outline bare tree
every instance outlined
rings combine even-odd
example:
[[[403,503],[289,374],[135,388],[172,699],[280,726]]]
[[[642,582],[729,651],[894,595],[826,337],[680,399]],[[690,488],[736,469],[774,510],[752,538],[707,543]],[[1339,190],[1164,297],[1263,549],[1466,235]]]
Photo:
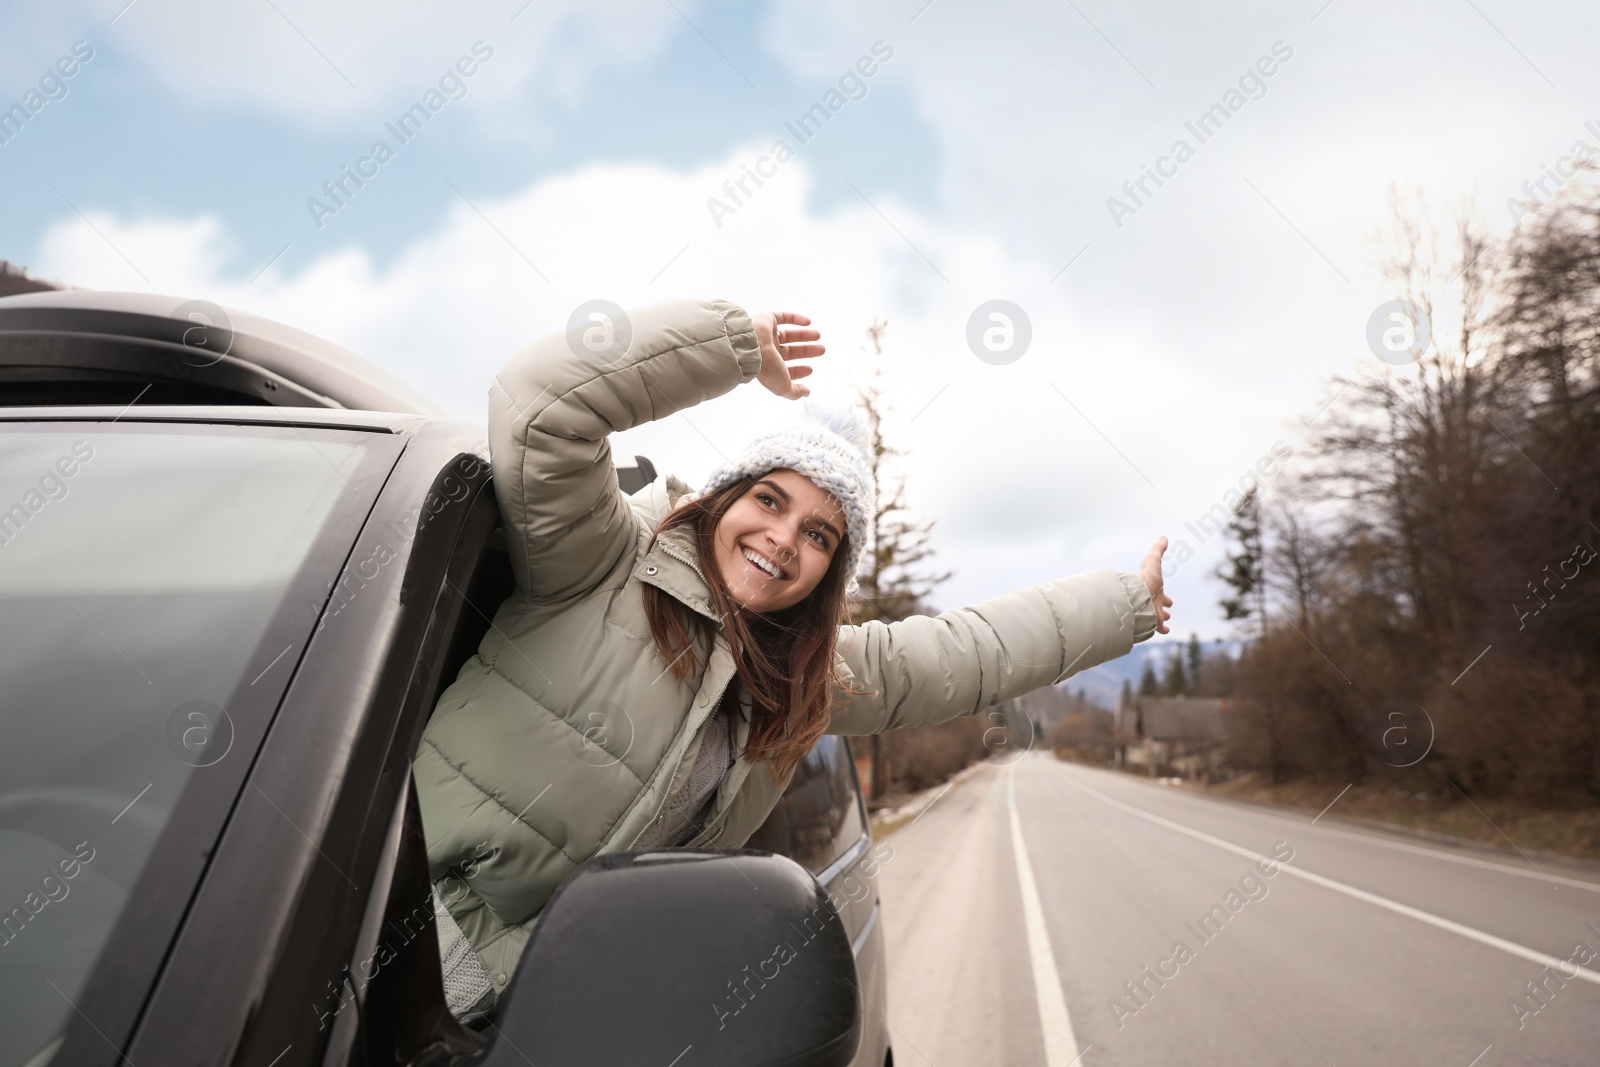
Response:
[[[919,566],[934,554],[931,542],[932,521],[920,522],[911,518],[908,506],[906,480],[897,463],[903,453],[890,444],[884,423],[889,412],[883,377],[883,351],[888,322],[876,319],[864,331],[872,368],[857,392],[857,401],[865,413],[869,438],[869,460],[877,498],[865,553],[868,569],[858,577],[862,596],[852,609],[852,621],[858,624],[872,620],[891,622],[927,611],[928,595],[953,572],[930,572]],[[981,740],[974,749],[971,723],[959,722],[922,728],[918,735],[932,731],[940,736],[884,738],[880,733],[871,735],[872,776],[871,797],[877,800],[885,795],[897,762],[919,782],[944,770],[954,760],[957,769],[982,752]]]
[[[1514,794],[1539,803],[1566,802],[1583,792],[1600,799],[1600,609],[1586,584],[1600,569],[1600,188],[1572,181],[1506,241],[1491,241],[1468,215],[1436,227],[1418,201],[1395,196],[1391,252],[1382,265],[1395,297],[1409,301],[1432,342],[1405,366],[1372,362],[1337,386],[1325,418],[1307,425],[1309,471],[1295,490],[1267,509],[1260,552],[1274,620],[1242,654],[1236,678],[1238,763],[1268,768],[1275,780],[1303,773],[1359,781],[1369,773],[1413,779],[1442,791]],[[1422,729],[1430,731],[1403,752],[1387,748],[1396,720]],[[1247,579],[1250,561],[1229,557]]]
[[[904,453],[889,444],[884,426],[888,410],[883,383],[883,340],[888,328],[886,321],[875,321],[865,330],[873,367],[865,383],[857,389],[858,402],[865,413],[870,437],[870,464],[877,496],[866,556],[869,569],[859,578],[862,599],[855,609],[854,622],[859,623],[873,619],[895,621],[926,610],[926,599],[935,587],[950,578],[953,572],[929,573],[916,566],[934,554],[930,539],[934,521],[921,522],[911,519],[907,501],[906,480],[897,463]]]

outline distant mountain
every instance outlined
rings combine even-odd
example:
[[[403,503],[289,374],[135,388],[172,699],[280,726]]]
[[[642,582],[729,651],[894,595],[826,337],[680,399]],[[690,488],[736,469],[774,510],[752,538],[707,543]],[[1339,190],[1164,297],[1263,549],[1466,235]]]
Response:
[[[57,289],[59,286],[45,281],[29,277],[25,267],[19,267],[4,259],[0,259],[0,297]]]
[[[1137,689],[1146,662],[1150,662],[1159,677],[1174,651],[1184,649],[1188,641],[1168,634],[1136,645],[1128,655],[1083,671],[1060,684],[1069,691],[1083,689],[1088,699],[1108,709],[1114,707],[1125,680]],[[1236,639],[1201,642],[1203,655],[1209,656],[1221,651],[1237,659],[1243,643]]]

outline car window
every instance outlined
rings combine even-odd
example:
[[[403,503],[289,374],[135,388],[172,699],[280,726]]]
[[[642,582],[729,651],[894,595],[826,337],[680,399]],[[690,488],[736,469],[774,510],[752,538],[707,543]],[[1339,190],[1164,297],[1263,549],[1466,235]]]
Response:
[[[260,683],[257,692],[283,685],[296,655],[260,647],[269,624],[288,606],[288,592],[362,463],[369,434],[276,427],[180,427],[0,424],[0,678],[4,685],[5,744],[0,745],[0,1034],[0,1065],[23,1063],[47,1046],[71,1015],[76,997],[186,785],[198,776],[232,772],[247,752],[218,767],[240,737],[236,697]],[[319,607],[303,604],[308,633]]]
[[[860,811],[849,749],[843,737],[824,734],[810,752],[802,759],[780,803],[747,845],[785,854],[818,874],[866,833]]]

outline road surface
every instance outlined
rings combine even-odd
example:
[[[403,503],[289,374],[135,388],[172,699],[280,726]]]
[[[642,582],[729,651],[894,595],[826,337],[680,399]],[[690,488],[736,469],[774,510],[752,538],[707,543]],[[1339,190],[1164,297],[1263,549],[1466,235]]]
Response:
[[[888,1016],[897,1067],[990,1065],[1277,1065],[1436,1064],[1451,1067],[1600,1064],[1600,876],[1589,869],[1457,849],[1202,797],[1033,752],[1009,767],[987,765],[947,791],[911,823],[893,832],[879,876],[890,969],[887,1003],[867,1007]]]

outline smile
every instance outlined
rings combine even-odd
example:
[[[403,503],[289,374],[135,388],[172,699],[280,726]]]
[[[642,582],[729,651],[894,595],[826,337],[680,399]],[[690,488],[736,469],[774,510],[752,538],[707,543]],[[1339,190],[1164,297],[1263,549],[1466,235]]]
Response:
[[[780,579],[784,577],[783,571],[771,560],[747,548],[742,548],[742,553],[747,562],[770,579]]]

